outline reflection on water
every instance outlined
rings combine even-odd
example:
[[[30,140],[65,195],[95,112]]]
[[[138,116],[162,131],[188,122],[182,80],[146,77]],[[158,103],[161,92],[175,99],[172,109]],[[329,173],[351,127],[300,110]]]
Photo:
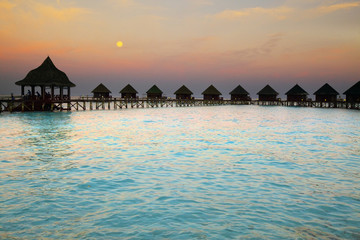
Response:
[[[359,164],[360,116],[359,111],[248,106],[222,106],[218,107],[151,109],[132,109],[117,111],[97,111],[62,113],[33,113],[0,115],[0,217],[0,238],[133,239],[222,239],[226,238],[281,239],[356,239],[360,237],[359,227],[360,223],[360,177]]]

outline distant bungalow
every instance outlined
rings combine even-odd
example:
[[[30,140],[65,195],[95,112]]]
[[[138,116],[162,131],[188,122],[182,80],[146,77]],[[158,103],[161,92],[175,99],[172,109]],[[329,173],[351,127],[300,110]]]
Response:
[[[134,98],[138,97],[136,95],[138,92],[129,84],[125,86],[119,93],[121,93],[121,98]]]
[[[14,84],[21,86],[21,95],[24,96],[25,94],[25,87],[31,87],[31,92],[29,89],[28,91],[31,98],[35,98],[35,88],[40,87],[41,89],[39,94],[42,99],[49,98],[54,99],[56,98],[62,100],[71,98],[70,89],[71,87],[75,87],[76,85],[70,81],[65,73],[56,68],[49,56],[48,56],[43,63],[37,68],[30,71],[23,80],[18,81]],[[55,89],[59,89],[59,94],[55,96]],[[46,90],[48,87],[50,90],[49,96],[46,91]],[[68,90],[67,91],[67,95],[64,95],[64,89]]]
[[[182,85],[174,94],[176,95],[176,99],[191,99],[192,97],[193,92],[188,89],[185,85]]]
[[[250,101],[251,99],[248,92],[240,85],[239,84],[236,88],[229,93],[231,96],[231,100],[234,101]]]
[[[162,96],[163,92],[155,85],[154,85],[146,92],[147,94],[147,98],[152,98],[152,99],[156,98],[154,99],[158,98],[162,98]]]
[[[257,94],[259,97],[259,101],[275,101],[277,100],[278,92],[275,91],[270,85],[266,85],[263,89],[258,92]]]
[[[302,101],[306,101],[309,94],[302,88],[297,84],[287,92],[284,94],[287,95],[287,101],[295,101],[297,102]]]
[[[327,83],[321,87],[321,88],[317,90],[314,94],[316,97],[316,101],[319,102],[336,102],[337,98],[337,97],[339,94],[338,92]]]
[[[346,95],[346,101],[351,103],[360,102],[360,81],[359,81],[343,93]]]
[[[92,91],[94,99],[95,98],[109,98],[110,96],[111,91],[101,83]]]
[[[212,85],[211,85],[202,93],[204,101],[205,100],[220,100],[220,95],[223,95]]]

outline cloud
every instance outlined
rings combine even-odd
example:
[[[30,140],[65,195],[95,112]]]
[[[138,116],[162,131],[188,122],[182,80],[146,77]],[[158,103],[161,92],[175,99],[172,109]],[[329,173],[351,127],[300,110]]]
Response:
[[[13,3],[8,1],[9,0],[2,0],[4,1],[0,1],[0,9],[10,10],[14,8],[14,7],[17,5]]]
[[[290,13],[294,10],[293,9],[285,6],[280,6],[282,7],[270,8],[264,8],[260,7],[250,8],[246,8],[238,10],[225,10],[219,13],[215,14],[215,18],[222,19],[228,19],[232,20],[244,17],[255,16],[269,16],[274,18],[277,20],[283,20],[287,18],[289,13]]]
[[[245,59],[254,58],[259,56],[263,56],[271,54],[276,48],[277,47],[284,36],[284,34],[280,33],[274,33],[276,34],[271,34],[265,42],[260,45],[256,47],[248,48],[236,51],[233,51],[226,54],[237,58],[240,57]]]
[[[61,21],[69,21],[77,17],[85,15],[90,13],[90,10],[83,8],[74,7],[60,8],[55,7],[51,5],[42,4],[40,3],[36,3],[38,4],[34,4],[34,11],[36,11],[39,15],[44,16],[50,19],[55,19]]]
[[[335,4],[327,6],[321,6],[313,10],[319,13],[325,14],[334,12],[340,10],[348,9],[360,6],[360,2],[350,2],[348,3],[343,3]]]

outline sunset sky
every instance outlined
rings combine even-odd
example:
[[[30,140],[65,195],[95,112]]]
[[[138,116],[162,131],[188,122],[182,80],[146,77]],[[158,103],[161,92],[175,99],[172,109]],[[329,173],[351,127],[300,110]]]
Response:
[[[261,88],[269,84],[282,95],[297,83],[312,95],[320,87],[327,82],[341,93],[360,80],[360,1],[312,0],[119,0],[0,0],[0,94],[20,94],[20,87],[15,85],[16,81],[23,79],[29,71],[37,67],[49,56],[57,67],[66,73],[70,80],[77,85],[72,91],[73,95],[88,95],[100,83],[104,83],[112,92],[114,96],[129,82],[142,95],[155,83],[167,96],[172,97],[175,90],[184,84],[198,96],[212,83],[227,98],[230,91],[240,84],[254,96]],[[122,47],[116,46],[118,41],[124,42]]]

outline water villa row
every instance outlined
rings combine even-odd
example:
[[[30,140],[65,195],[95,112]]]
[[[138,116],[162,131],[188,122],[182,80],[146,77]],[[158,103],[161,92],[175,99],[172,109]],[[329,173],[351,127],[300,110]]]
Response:
[[[36,111],[105,109],[152,107],[196,106],[235,104],[275,105],[284,106],[323,107],[360,109],[360,81],[356,83],[343,93],[346,95],[346,100],[338,100],[339,93],[327,83],[322,86],[314,93],[315,97],[315,102],[308,98],[309,93],[297,84],[285,93],[287,97],[286,101],[278,98],[279,93],[273,89],[270,85],[267,85],[257,93],[259,100],[252,100],[248,92],[240,85],[230,92],[231,100],[225,100],[219,96],[223,95],[212,84],[202,92],[203,99],[194,99],[192,91],[184,85],[174,92],[175,99],[166,98],[158,87],[154,85],[146,92],[147,98],[139,98],[138,93],[130,84],[126,85],[120,92],[121,98],[116,99],[111,97],[111,92],[105,85],[101,83],[92,91],[94,97],[90,98],[71,98],[71,88],[77,86],[70,81],[65,73],[57,69],[49,57],[37,68],[30,71],[23,80],[17,82],[14,84],[21,86],[21,98],[12,97],[7,99],[0,99],[0,111]]]

